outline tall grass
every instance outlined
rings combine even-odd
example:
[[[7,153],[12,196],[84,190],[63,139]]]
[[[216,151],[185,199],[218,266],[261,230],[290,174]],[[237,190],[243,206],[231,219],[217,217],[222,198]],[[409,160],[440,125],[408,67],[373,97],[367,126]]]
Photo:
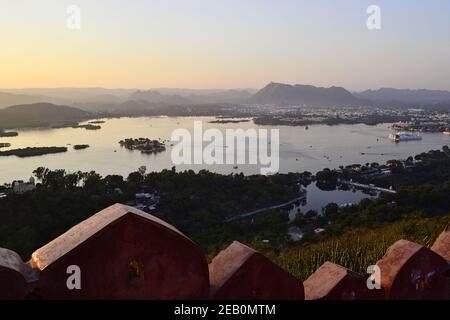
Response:
[[[321,242],[300,247],[293,247],[285,249],[278,253],[267,253],[269,257],[286,270],[298,278],[304,280],[322,265],[324,262],[329,261],[343,266],[362,274],[366,273],[367,267],[374,264],[383,257],[389,247],[397,241],[403,239],[411,241],[429,247],[431,246],[436,238],[444,229],[449,222],[449,216],[437,218],[411,218],[371,230],[367,229],[359,229],[346,233],[341,236]]]

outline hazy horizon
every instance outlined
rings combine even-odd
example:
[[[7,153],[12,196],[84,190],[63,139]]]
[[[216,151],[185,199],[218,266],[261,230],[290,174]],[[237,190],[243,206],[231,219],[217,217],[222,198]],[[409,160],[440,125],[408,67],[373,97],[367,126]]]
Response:
[[[340,1],[322,0],[311,2],[298,0],[274,1],[242,1],[232,0],[219,2],[197,0],[113,1],[62,0],[22,1],[0,0],[2,7],[0,14],[2,46],[0,57],[0,88],[79,88],[96,87],[124,89],[171,88],[212,89],[261,88],[271,81],[292,84],[309,84],[322,87],[341,86],[353,92],[386,87],[417,89],[450,90],[450,46],[449,39],[450,22],[447,18],[450,2],[443,0],[420,2],[379,0],[375,2],[354,0]],[[374,4],[381,8],[381,30],[370,30],[366,27],[367,7]],[[81,30],[70,30],[66,25],[68,17],[67,6],[75,4],[81,9]]]
[[[413,88],[409,87],[386,87],[388,86],[369,88],[363,88],[358,90],[354,90],[337,84],[326,86],[317,85],[313,83],[293,83],[269,81],[264,86],[260,87],[214,87],[210,88],[204,87],[131,87],[108,87],[99,85],[97,86],[71,86],[49,87],[14,87],[16,88],[8,87],[0,88],[0,92],[8,92],[34,90],[106,90],[129,91],[135,91],[139,90],[142,91],[175,90],[209,91],[213,92],[215,91],[238,90],[242,90],[257,91],[263,88],[270,83],[276,83],[290,85],[302,85],[328,88],[333,87],[342,87],[348,91],[357,93],[371,90],[375,91],[383,89],[412,90],[411,91],[419,90],[442,91],[450,91],[450,87],[447,89],[437,89],[425,87],[417,87]]]

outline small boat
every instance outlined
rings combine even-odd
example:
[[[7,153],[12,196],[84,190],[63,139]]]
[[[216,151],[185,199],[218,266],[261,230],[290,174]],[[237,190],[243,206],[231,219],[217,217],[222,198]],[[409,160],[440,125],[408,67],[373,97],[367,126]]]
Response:
[[[405,132],[399,132],[395,134],[390,134],[388,138],[392,141],[395,142],[407,141],[422,140],[422,136],[421,135],[417,133]]]

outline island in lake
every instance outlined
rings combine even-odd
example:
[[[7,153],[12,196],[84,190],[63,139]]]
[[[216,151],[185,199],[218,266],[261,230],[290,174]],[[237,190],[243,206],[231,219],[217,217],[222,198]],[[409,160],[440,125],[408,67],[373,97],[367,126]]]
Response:
[[[12,131],[8,132],[1,129],[0,130],[0,137],[14,137],[18,136],[18,132],[14,132]]]
[[[0,152],[0,156],[16,156],[21,158],[28,157],[39,156],[47,154],[53,154],[58,153],[67,152],[67,148],[65,147],[26,147],[28,148],[8,150]]]
[[[11,146],[11,144],[9,143],[0,143],[0,148],[6,148]]]
[[[72,127],[75,128],[83,128],[87,130],[97,130],[101,129],[101,126],[97,125],[89,124],[85,124],[87,125],[76,125]]]
[[[146,138],[139,138],[137,139],[130,138],[123,140],[119,141],[119,144],[129,150],[137,150],[141,151],[141,153],[145,154],[149,154],[162,152],[166,150],[166,148],[165,144],[157,140],[153,140]]]
[[[58,125],[52,125],[51,128],[54,129],[72,128],[73,128],[78,126],[78,122],[73,123],[69,122],[70,123],[66,123]]]
[[[251,121],[248,119],[218,119],[216,120],[211,121],[208,123],[223,124],[233,124],[249,122]]]
[[[81,150],[89,148],[90,146],[86,144],[82,144],[80,145],[75,145],[74,144],[73,149],[77,150]]]

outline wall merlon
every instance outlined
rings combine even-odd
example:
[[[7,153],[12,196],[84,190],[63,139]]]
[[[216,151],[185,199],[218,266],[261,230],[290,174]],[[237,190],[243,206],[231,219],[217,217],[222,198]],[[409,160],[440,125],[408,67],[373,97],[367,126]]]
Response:
[[[204,254],[196,244],[172,226],[157,218],[133,208],[116,204],[82,222],[35,252],[29,263],[24,263],[18,254],[8,249],[0,249],[0,299],[113,299],[178,300],[203,300],[207,299],[236,300],[363,300],[378,299],[403,300],[436,299],[450,299],[449,259],[450,253],[450,230],[448,226],[430,249],[406,240],[397,241],[376,264],[379,269],[381,289],[367,288],[367,275],[362,275],[331,262],[326,262],[303,283],[260,253],[249,247],[236,241],[218,254],[209,265]],[[68,290],[66,282],[68,277],[67,268],[72,265],[78,265],[81,271],[81,290]]]

